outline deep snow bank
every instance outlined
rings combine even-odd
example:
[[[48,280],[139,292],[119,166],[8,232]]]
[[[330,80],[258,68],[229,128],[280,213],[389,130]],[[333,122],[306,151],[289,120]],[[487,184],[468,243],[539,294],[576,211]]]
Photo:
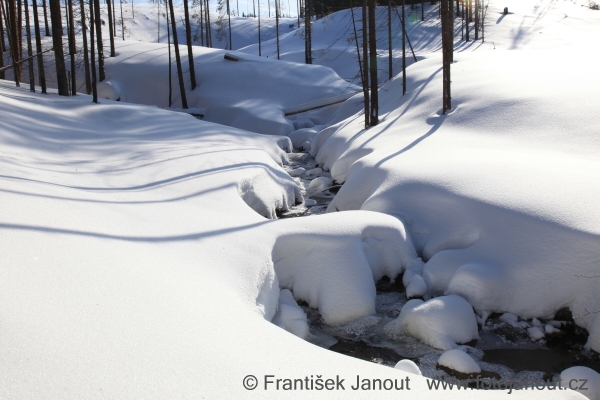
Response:
[[[445,116],[440,116],[441,60],[432,59],[417,63],[409,71],[411,92],[403,98],[399,79],[385,86],[381,94],[381,112],[385,117],[380,125],[365,132],[361,115],[356,115],[320,132],[313,141],[311,151],[337,181],[346,182],[330,206],[329,211],[359,209],[384,212],[398,217],[405,223],[417,248],[427,260],[423,275],[431,295],[452,293],[464,296],[480,313],[509,311],[525,317],[550,317],[561,307],[570,307],[579,324],[590,330],[590,346],[599,351],[600,324],[598,316],[587,312],[600,309],[599,284],[597,262],[600,255],[600,214],[596,205],[600,187],[595,177],[600,169],[598,154],[600,147],[596,118],[600,83],[594,69],[595,55],[577,50],[557,59],[554,52],[496,51],[457,55],[453,68],[453,112]]]
[[[242,181],[266,180],[270,185],[261,189],[262,202],[272,209],[281,201],[294,202],[293,181],[276,165],[284,157],[276,139],[195,120],[189,116],[148,107],[107,102],[95,106],[86,95],[70,98],[29,94],[26,88],[16,89],[6,82],[0,84],[0,109],[5,116],[0,122],[0,207],[0,317],[2,324],[0,331],[0,398],[196,398],[199,394],[213,398],[279,397],[281,393],[259,387],[250,393],[241,384],[249,373],[260,378],[273,373],[292,378],[321,374],[346,379],[346,391],[358,375],[374,379],[404,379],[407,373],[325,351],[291,335],[268,321],[274,316],[279,302],[293,306],[289,294],[280,299],[272,252],[301,261],[301,256],[331,271],[339,271],[345,251],[365,260],[361,265],[369,268],[368,282],[385,273],[393,274],[415,258],[405,233],[397,219],[365,211],[284,221],[268,221],[244,203],[238,190]],[[424,378],[411,376],[411,398],[431,398]],[[338,282],[332,279],[326,290],[344,296],[351,275]],[[339,397],[340,392],[302,392],[306,398]],[[444,398],[482,398],[482,393],[444,393]],[[284,312],[286,322],[302,322],[302,315]],[[327,241],[335,243],[343,236],[344,246],[325,251]],[[315,239],[315,251],[301,238],[311,236]],[[371,398],[373,392],[353,392],[354,397]],[[502,398],[506,393],[483,393],[488,398]],[[294,247],[292,236],[297,234],[299,245]]]
[[[284,135],[294,131],[293,123],[285,118],[283,108],[359,90],[355,86],[347,83],[328,67],[310,66],[241,54],[239,61],[224,60],[225,50],[194,47],[194,59],[198,86],[195,90],[191,90],[188,68],[184,68],[184,78],[186,85],[186,96],[189,108],[206,108],[205,120],[260,133]],[[108,94],[107,98],[134,103],[156,105],[162,107],[169,107],[168,53],[166,44],[127,42],[118,42],[117,58],[106,58],[107,79],[99,85],[103,92]],[[176,68],[172,68],[172,107],[182,107]],[[183,46],[181,54],[188,54]],[[187,57],[183,57],[183,64],[187,63]]]

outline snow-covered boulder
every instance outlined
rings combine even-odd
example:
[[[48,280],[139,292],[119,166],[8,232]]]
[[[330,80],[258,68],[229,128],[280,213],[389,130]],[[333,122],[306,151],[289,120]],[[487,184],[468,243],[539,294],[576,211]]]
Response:
[[[401,360],[396,364],[394,368],[400,370],[417,375],[421,375],[422,377],[422,373],[420,369],[416,363],[412,361],[407,359],[402,359],[404,360]]]
[[[308,339],[310,335],[306,313],[299,307],[290,290],[284,289],[280,291],[279,297],[278,310],[273,318],[272,322],[291,333],[303,339]]]
[[[474,359],[465,352],[461,350],[456,349],[452,349],[445,352],[441,355],[437,362],[438,366],[439,365],[460,373],[469,374],[480,373],[481,369]]]
[[[312,128],[302,128],[290,133],[288,136],[292,143],[295,148],[300,148],[305,141],[311,141],[315,137],[317,133],[316,129]]]
[[[387,334],[392,337],[402,334],[407,334],[416,338],[428,345],[443,350],[450,350],[460,343],[465,343],[479,338],[477,322],[471,305],[461,297],[454,295],[450,295],[431,299],[426,302],[416,299],[410,300],[404,305],[398,318],[386,325],[385,329]]]
[[[579,366],[575,366],[565,370],[560,374],[561,384],[562,388],[568,388],[576,390],[591,400],[600,400],[600,374],[597,372],[587,367]]]
[[[307,189],[307,193],[311,196],[320,195],[326,190],[333,186],[333,182],[331,178],[325,177],[318,177],[313,179],[309,185]]]

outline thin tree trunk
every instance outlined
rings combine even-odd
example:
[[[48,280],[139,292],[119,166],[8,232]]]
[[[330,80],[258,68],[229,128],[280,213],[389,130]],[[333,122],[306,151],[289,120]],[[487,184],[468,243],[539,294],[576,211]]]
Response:
[[[276,38],[277,56],[278,61],[280,58],[280,53],[279,34],[279,0],[274,0],[275,2],[276,23]]]
[[[182,106],[182,108],[186,109],[188,108],[185,90],[183,74],[178,42],[178,39],[176,27],[176,20],[174,14],[173,0],[168,0],[170,9],[172,29],[173,43],[175,50],[176,61],[177,69],[180,91]]]
[[[55,57],[55,64],[57,76],[57,83],[59,95],[65,96],[69,96],[68,83],[64,58],[62,38],[62,25],[60,5],[60,0],[50,0],[50,11],[52,24],[53,40],[53,45]]]
[[[42,51],[42,46],[40,28],[38,10],[37,5],[37,1],[33,0],[34,27],[36,39],[36,51],[38,54],[37,60],[38,62],[38,81],[41,88],[43,94],[47,93],[45,74],[43,58]]]
[[[168,64],[169,82],[169,107],[171,107],[172,103],[172,72],[171,49],[171,40],[169,22],[169,13],[167,5],[167,0],[165,0],[165,4],[167,24],[166,23],[168,38],[168,58],[169,66]]]
[[[375,0],[369,0],[369,46],[371,85],[371,108],[370,123],[372,127],[378,124],[378,88],[377,65],[377,54],[376,31],[376,15]]]
[[[451,74],[450,74],[453,46],[453,23],[452,0],[442,0],[441,6],[442,40],[443,64],[443,113],[445,113],[452,108],[451,103]]]
[[[312,55],[312,15],[313,9],[312,0],[306,0],[305,7],[305,37],[306,43],[305,56],[307,64],[312,64],[313,60]]]
[[[5,43],[4,30],[4,26],[3,19],[4,13],[0,7],[0,68],[4,67],[4,53],[6,50]],[[4,70],[0,70],[0,79],[5,79],[5,72]],[[1,3],[2,0],[0,0]]]
[[[90,46],[92,76],[92,84],[93,102],[98,104],[97,89],[97,75],[96,71],[95,48],[94,36],[95,16],[95,3],[93,0],[89,0],[90,14],[90,24],[91,28],[90,31]]]
[[[479,36],[479,0],[475,0],[475,6],[474,15],[475,19],[474,24],[475,32],[474,36],[474,40],[478,40]]]
[[[388,14],[387,12],[388,20],[388,75],[388,79],[391,80],[393,76],[393,68],[392,45],[392,30],[391,7],[391,0],[388,0]]]
[[[424,6],[424,4],[425,0],[421,0],[421,21],[425,21]]]
[[[13,65],[14,78],[16,86],[20,86],[21,76],[21,66],[15,62],[20,61],[20,55],[18,49],[19,44],[18,37],[20,33],[17,29],[17,17],[16,15],[17,9],[15,0],[7,0],[8,9],[4,11],[7,33],[9,37],[10,53]]]
[[[232,40],[231,21],[230,4],[230,0],[227,0],[226,4],[227,4],[228,23],[229,35],[229,50],[233,50],[232,45]]]
[[[82,28],[81,28],[83,39],[83,48],[85,76],[86,92],[89,96],[92,90],[91,80],[89,68],[90,68],[89,64],[88,51],[87,34],[87,30],[85,14],[85,9],[84,0],[80,0],[81,20],[81,24]]]
[[[124,32],[125,28],[123,14],[123,0],[120,0],[120,6],[121,24],[122,38],[123,42],[125,40],[124,36]]]
[[[112,4],[111,0],[106,0],[107,7],[108,21],[109,34],[110,48],[110,57],[116,57],[115,48],[114,38],[113,23]]]
[[[115,7],[114,0],[108,0],[106,1],[113,3],[111,4],[112,8],[112,17],[113,23],[112,27],[113,31],[113,37],[117,37],[116,22],[117,22],[116,17],[116,12]]]
[[[76,95],[77,91],[76,80],[76,69],[75,58],[76,48],[75,37],[74,20],[73,5],[72,0],[68,0],[69,18],[70,21],[69,26],[69,42],[71,65],[71,89],[72,95]]]
[[[350,0],[351,13],[352,17],[352,22],[356,46],[357,56],[360,74],[363,91],[364,99],[368,99],[368,86],[367,79],[365,75],[365,71],[363,71],[363,67],[361,57],[360,49],[358,41],[358,37],[356,27],[354,14],[352,0]],[[365,124],[367,123],[367,119],[365,117]],[[365,111],[369,108],[366,106]],[[367,128],[367,125],[364,126]]]
[[[25,0],[24,6],[26,25],[27,46],[28,56],[28,65],[30,85],[30,91],[35,93],[35,81],[33,63],[33,54],[31,36],[30,21],[28,5],[28,0]]]
[[[23,59],[23,50],[22,37],[23,27],[22,14],[23,16],[22,9],[22,0],[17,0],[17,29],[18,51],[18,59],[21,60]]]
[[[100,11],[100,0],[89,0],[94,2],[94,17],[96,29],[96,35],[98,58],[98,69],[99,81],[101,82],[105,80],[105,76],[104,55],[103,48],[102,33]]]
[[[262,56],[261,45],[261,24],[260,5],[260,0],[256,0],[258,1],[258,46],[259,56]]]
[[[368,44],[368,36],[367,32],[368,28],[367,17],[367,0],[363,0],[362,9],[362,33],[363,55],[363,68],[365,79],[363,89],[364,93],[364,103],[365,125],[366,130],[370,125],[370,112],[369,79],[368,75],[369,67]]]
[[[160,43],[160,19],[161,9],[160,0],[159,0],[157,4],[157,43]],[[168,29],[168,24],[167,26],[167,31]]]
[[[206,14],[206,18],[207,24],[206,22],[207,36],[207,42],[209,47],[211,48],[213,47],[212,38],[212,32],[210,19],[209,0],[206,0],[206,6],[205,10]]]
[[[49,26],[47,12],[47,7],[46,0],[43,0],[43,8],[45,27],[45,36],[52,36]]]
[[[470,41],[469,23],[469,19],[470,1],[472,0],[464,0],[467,2],[466,6],[466,10],[465,8],[465,4],[463,4],[463,12],[465,15],[465,41],[468,42]]]
[[[196,81],[194,61],[192,44],[191,31],[190,21],[189,19],[188,0],[184,0],[184,14],[185,20],[186,36],[188,55],[189,68],[191,80],[191,86],[193,91],[197,85]]]
[[[403,95],[407,93],[406,69],[406,40],[407,36],[405,28],[405,0],[402,0],[402,16],[401,20],[402,32],[402,77]]]

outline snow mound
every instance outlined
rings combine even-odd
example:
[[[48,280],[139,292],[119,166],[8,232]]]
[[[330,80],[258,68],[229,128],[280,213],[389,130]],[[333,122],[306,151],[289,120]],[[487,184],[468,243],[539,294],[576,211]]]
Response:
[[[585,389],[576,390],[591,400],[600,400],[600,374],[597,372],[587,367],[579,366],[574,366],[561,372],[560,377],[562,381],[561,386],[573,389],[575,388],[579,388],[584,384]]]
[[[278,309],[272,321],[276,325],[305,340],[310,338],[310,335],[307,317],[303,309],[299,307],[292,294],[287,288],[280,291]]]
[[[406,359],[402,360],[400,360],[395,366],[394,368],[399,370],[413,374],[422,376],[422,373],[420,369],[416,363],[410,360]]]
[[[289,289],[294,293],[295,298],[306,301],[311,307],[319,309],[324,320],[329,325],[340,325],[375,313],[375,282],[385,276],[393,279],[410,266],[421,263],[401,222],[390,216],[373,213],[349,212],[350,213],[330,214],[304,219],[280,220],[277,226],[286,228],[276,240],[272,255],[275,270],[281,287]]]
[[[445,352],[441,355],[437,362],[440,365],[465,374],[480,373],[481,369],[474,359],[465,352],[461,350],[456,349],[452,349]]]
[[[471,305],[461,297],[454,295],[450,295],[431,299],[426,302],[416,299],[410,300],[404,305],[398,318],[385,326],[386,333],[393,338],[397,335],[407,334],[420,340],[424,343],[441,350],[449,350],[461,343],[465,343],[479,338],[477,322]]]

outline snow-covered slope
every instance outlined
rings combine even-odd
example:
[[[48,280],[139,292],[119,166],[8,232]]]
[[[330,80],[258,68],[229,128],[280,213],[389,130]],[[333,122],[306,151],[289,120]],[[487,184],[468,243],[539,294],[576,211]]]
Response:
[[[378,211],[397,216],[406,224],[418,250],[427,261],[422,275],[431,295],[458,294],[464,297],[485,317],[491,312],[509,311],[525,317],[551,317],[561,307],[570,307],[578,324],[590,330],[589,346],[600,351],[600,319],[595,311],[600,310],[598,259],[600,255],[600,215],[597,205],[600,142],[596,118],[600,87],[595,65],[598,42],[581,41],[578,29],[553,51],[537,50],[546,41],[522,35],[517,28],[538,16],[549,32],[564,31],[554,20],[561,12],[577,13],[584,28],[598,22],[599,14],[572,4],[544,1],[504,17],[495,29],[489,29],[489,36],[508,43],[513,39],[523,40],[528,49],[507,51],[486,49],[470,53],[456,53],[452,71],[453,111],[441,116],[441,59],[432,57],[409,67],[408,95],[403,96],[399,77],[385,86],[381,92],[381,113],[384,117],[381,124],[364,132],[361,113],[320,132],[311,146],[318,162],[330,170],[334,179],[345,183],[329,207],[329,211],[360,209]],[[350,99],[339,111],[341,115],[354,109],[357,99]],[[501,15],[498,2],[490,13]]]

